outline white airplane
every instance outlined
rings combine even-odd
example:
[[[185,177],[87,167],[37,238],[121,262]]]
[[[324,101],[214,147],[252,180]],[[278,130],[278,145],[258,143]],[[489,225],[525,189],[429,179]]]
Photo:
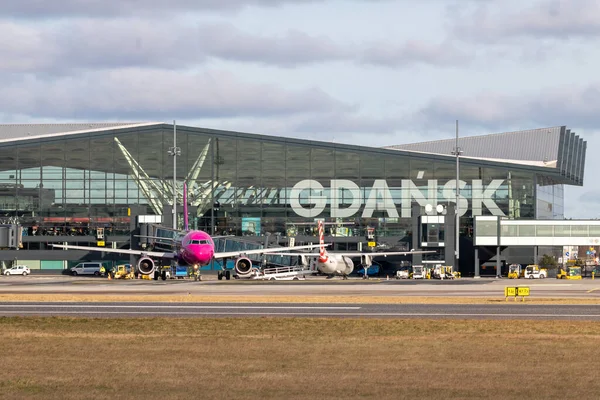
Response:
[[[331,277],[336,276],[341,276],[345,279],[354,271],[354,264],[351,257],[361,257],[361,263],[366,266],[365,271],[372,263],[374,257],[384,257],[396,255],[422,254],[431,253],[435,253],[435,251],[414,251],[416,250],[397,252],[378,252],[374,253],[354,252],[342,252],[328,253],[325,247],[329,245],[324,243],[324,230],[323,223],[320,219],[318,222],[319,246],[319,253],[270,253],[274,255],[299,256],[303,257],[315,257],[312,262],[316,262],[316,269],[321,273]]]

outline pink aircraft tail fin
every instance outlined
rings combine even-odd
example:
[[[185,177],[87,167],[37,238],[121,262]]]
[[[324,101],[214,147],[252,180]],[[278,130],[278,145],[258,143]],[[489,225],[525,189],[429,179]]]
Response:
[[[323,263],[328,261],[328,257],[327,252],[325,248],[324,237],[324,227],[323,222],[322,220],[318,220],[318,224],[319,244],[320,244],[319,251],[319,262]]]
[[[183,189],[183,203],[184,223],[184,230],[187,231],[189,230],[188,212],[187,191],[187,184],[188,183],[184,182]]]

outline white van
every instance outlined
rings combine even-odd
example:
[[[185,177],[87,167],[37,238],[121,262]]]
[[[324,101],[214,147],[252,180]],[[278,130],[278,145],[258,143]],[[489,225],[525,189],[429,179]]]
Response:
[[[96,262],[83,262],[85,263],[80,263],[70,269],[72,276],[83,275],[91,275],[100,276],[100,268],[102,267],[102,263]]]

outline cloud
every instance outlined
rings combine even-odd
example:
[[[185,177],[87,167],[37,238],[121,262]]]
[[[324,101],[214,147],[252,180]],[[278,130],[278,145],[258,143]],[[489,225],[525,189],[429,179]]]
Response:
[[[248,7],[277,7],[290,4],[307,4],[323,2],[328,0],[172,0],[168,1],[154,0],[120,0],[116,1],[98,0],[54,0],[50,1],[38,0],[20,0],[18,1],[3,1],[0,6],[0,17],[14,17],[31,19],[36,18],[94,16],[100,18],[109,17],[168,14],[172,13],[202,11],[233,11]]]
[[[214,59],[238,62],[246,62],[290,68],[309,64],[338,61],[345,61],[394,67],[404,66],[418,63],[443,65],[452,65],[466,61],[466,56],[450,44],[430,45],[415,40],[399,46],[386,43],[373,43],[361,45],[348,43],[340,44],[323,35],[313,35],[293,30],[271,37],[244,32],[227,23],[182,24],[174,22],[133,19],[76,19],[52,24],[22,24],[0,20],[0,36],[8,39],[0,42],[0,53],[5,61],[0,64],[0,71],[47,73],[54,75],[68,74],[77,69],[104,69],[130,67],[162,68],[176,70],[192,68]]]
[[[597,111],[600,106],[600,83],[594,83],[585,87],[565,86],[544,90],[534,93],[502,94],[483,92],[473,97],[461,98],[452,97],[435,99],[431,101],[410,119],[412,124],[431,128],[442,125],[447,125],[449,121],[459,120],[461,124],[496,131],[533,126],[550,126],[567,125],[579,128],[597,128],[600,124],[600,115]]]
[[[439,44],[432,44],[417,40],[413,40],[400,45],[388,43],[373,43],[366,49],[362,52],[361,59],[362,63],[393,67],[411,65],[416,63],[420,63],[441,66],[449,66],[463,64],[469,61],[471,58],[468,54],[459,49],[452,42],[446,42]]]
[[[524,38],[566,40],[574,38],[581,38],[596,39],[600,33],[600,3],[596,0],[546,0],[538,1],[533,4],[526,2],[528,6],[524,8],[512,3],[507,7],[507,2],[485,3],[474,11],[470,9],[466,12],[462,10],[450,20],[459,22],[454,23],[452,30],[455,36],[461,39],[474,42],[497,43],[513,41]]]
[[[17,81],[10,79],[0,84],[0,108],[7,114],[18,114],[41,118],[102,119],[156,119],[251,116],[275,116],[338,111],[351,111],[355,108],[337,100],[318,89],[309,89],[297,91],[286,90],[274,85],[251,84],[240,81],[231,74],[223,71],[213,71],[193,74],[171,71],[128,68],[108,71],[89,71],[51,81],[38,79],[32,76]]]
[[[60,54],[60,50],[54,46],[47,43],[44,37],[39,31],[32,27],[9,22],[0,21],[0,36],[4,39],[0,41],[0,56],[3,60],[0,63],[0,71],[9,72],[37,71],[52,68]]]
[[[180,26],[175,23],[135,20],[89,20],[85,19],[58,25],[31,26],[0,21],[0,36],[11,39],[0,42],[0,53],[5,61],[0,64],[0,70],[11,72],[39,72],[66,73],[73,69],[84,68],[96,69],[141,66],[175,69],[183,69],[203,63],[210,57],[233,61],[242,61],[287,66],[347,58],[351,56],[350,50],[341,47],[325,37],[312,36],[292,30],[282,37],[263,37],[242,32],[228,24],[210,24],[194,26]]]
[[[348,133],[368,135],[375,134],[392,134],[398,130],[401,119],[399,118],[375,117],[353,113],[337,111],[333,112],[317,114],[302,118],[294,124],[294,132],[309,134],[341,134]],[[365,144],[369,141],[365,139]]]
[[[282,66],[295,66],[301,64],[349,59],[353,56],[349,47],[336,44],[329,38],[325,36],[313,36],[294,30],[288,31],[283,37],[275,38],[270,38],[246,34],[229,25],[214,25],[200,28],[198,33],[201,38],[208,39],[205,44],[206,53],[214,57],[234,61],[247,61]]]

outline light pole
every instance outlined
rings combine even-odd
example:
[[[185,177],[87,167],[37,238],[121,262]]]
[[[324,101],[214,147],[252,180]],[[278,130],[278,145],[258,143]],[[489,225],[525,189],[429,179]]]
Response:
[[[459,268],[459,257],[460,221],[460,207],[459,202],[460,198],[459,195],[460,191],[459,176],[460,171],[459,162],[460,154],[463,152],[459,146],[459,131],[458,120],[456,120],[456,134],[455,147],[452,153],[456,158],[456,202],[455,209],[456,217],[455,226],[456,230],[455,234],[456,238],[455,249],[455,267],[457,272]]]
[[[172,209],[173,217],[173,229],[177,229],[177,214],[176,210],[177,198],[176,172],[176,157],[181,155],[181,148],[176,146],[176,122],[174,119],[173,124],[173,147],[169,147],[168,154],[173,157],[173,211]]]

